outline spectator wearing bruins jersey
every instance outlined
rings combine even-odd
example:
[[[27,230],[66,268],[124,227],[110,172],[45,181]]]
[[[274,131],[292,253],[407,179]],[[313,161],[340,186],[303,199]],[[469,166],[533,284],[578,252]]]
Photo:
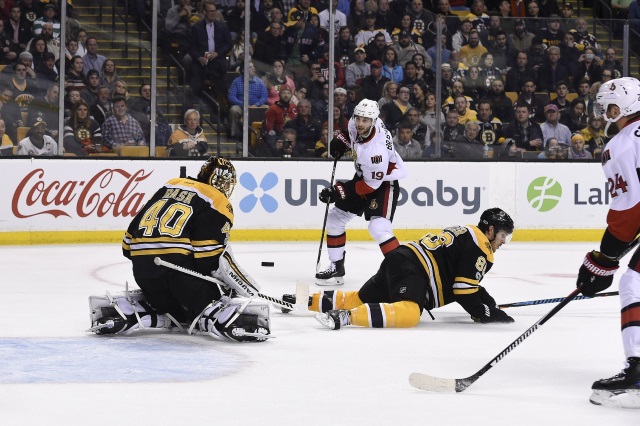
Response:
[[[156,265],[153,260],[157,256],[164,260],[208,276],[218,270],[222,255],[234,266],[234,261],[229,251],[225,251],[234,219],[233,209],[229,199],[236,183],[235,169],[229,161],[221,157],[211,157],[202,167],[197,178],[175,178],[170,180],[154,194],[131,222],[124,236],[122,246],[124,256],[131,260],[135,279],[149,304],[162,313],[169,313],[179,322],[189,322],[198,317],[208,305],[222,296],[218,286],[175,270]]]
[[[479,132],[478,139],[485,144],[491,145],[498,143],[498,141],[503,135],[503,130],[502,132],[503,125],[500,119],[494,116],[493,113],[491,103],[488,99],[484,98],[479,101],[478,106],[477,120],[479,127]]]
[[[327,328],[338,329],[348,325],[382,328],[417,326],[424,308],[428,311],[455,302],[459,303],[471,316],[474,321],[484,323],[498,322],[509,323],[515,320],[498,308],[495,301],[480,283],[494,263],[494,254],[507,240],[514,228],[514,223],[508,214],[499,208],[492,208],[483,212],[477,226],[470,225],[449,227],[438,234],[427,234],[419,240],[402,245],[386,256],[377,273],[366,282],[359,291],[344,292],[332,290],[315,293],[310,299],[310,310],[320,312],[315,317]]]
[[[541,30],[539,35],[542,40],[543,45],[545,49],[554,46],[560,46],[564,39],[564,32],[560,28],[561,24],[560,19],[557,15],[551,17],[549,21],[547,26]]]

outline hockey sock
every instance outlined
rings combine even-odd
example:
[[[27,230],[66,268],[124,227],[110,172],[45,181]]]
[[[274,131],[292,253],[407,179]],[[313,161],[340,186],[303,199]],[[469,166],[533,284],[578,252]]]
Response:
[[[371,303],[363,304],[351,310],[351,324],[364,327],[385,328],[408,328],[416,326],[420,319],[420,308],[415,302],[409,301],[402,301],[389,304],[387,303]]]
[[[334,262],[338,261],[343,259],[344,255],[346,240],[346,232],[339,235],[327,235],[326,239],[328,255],[330,260]]]
[[[381,251],[382,251],[383,255],[385,255],[389,252],[399,247],[399,243],[397,239],[393,236],[392,238],[380,244],[379,245]]]
[[[351,309],[364,303],[360,299],[357,292],[346,292],[331,290],[328,291],[322,291],[312,295],[312,301],[309,310],[323,313],[330,310],[343,309]]]

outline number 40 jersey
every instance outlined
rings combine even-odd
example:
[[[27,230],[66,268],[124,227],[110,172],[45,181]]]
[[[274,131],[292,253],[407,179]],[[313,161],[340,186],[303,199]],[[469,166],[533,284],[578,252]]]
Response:
[[[224,252],[233,223],[233,209],[230,202],[223,193],[213,187],[190,178],[175,178],[170,180],[153,195],[131,222],[124,236],[122,244],[124,256],[132,260],[134,264],[134,268],[148,276],[156,276],[162,274],[167,269],[156,266],[152,260],[157,256],[176,264],[190,267],[206,275],[217,269],[219,256]]]

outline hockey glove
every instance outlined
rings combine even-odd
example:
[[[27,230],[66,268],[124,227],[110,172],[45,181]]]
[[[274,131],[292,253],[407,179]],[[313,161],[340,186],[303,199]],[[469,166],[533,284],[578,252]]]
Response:
[[[334,138],[330,141],[329,152],[333,158],[338,159],[342,157],[350,147],[349,136],[342,130],[334,132]]]
[[[490,307],[485,305],[485,311],[486,315],[476,317],[472,316],[472,318],[475,322],[486,323],[513,323],[515,320],[499,308],[495,307]]]
[[[319,200],[324,203],[328,204],[333,203],[339,199],[344,200],[346,197],[347,192],[345,187],[342,182],[338,182],[332,187],[324,188],[321,192],[319,196]]]
[[[591,297],[611,286],[614,274],[619,269],[619,262],[615,260],[603,255],[599,252],[594,250],[586,255],[582,265],[579,270],[576,286],[581,289],[581,293],[586,296]]]

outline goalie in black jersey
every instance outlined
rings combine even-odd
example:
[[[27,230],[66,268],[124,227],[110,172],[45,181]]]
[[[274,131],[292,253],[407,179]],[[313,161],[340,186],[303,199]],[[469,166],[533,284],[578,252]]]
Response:
[[[419,240],[402,245],[386,255],[377,273],[366,282],[358,292],[325,291],[314,294],[310,299],[310,310],[320,312],[316,317],[321,324],[332,329],[339,329],[347,325],[354,325],[366,327],[412,327],[417,325],[423,310],[431,310],[455,302],[459,303],[471,316],[474,321],[484,323],[498,322],[509,323],[515,321],[498,307],[495,301],[480,283],[493,264],[495,251],[505,244],[514,229],[514,222],[508,214],[499,208],[492,208],[483,212],[478,225],[457,226],[446,228],[438,234],[427,234]]]
[[[189,177],[171,179],[153,195],[131,222],[124,236],[122,247],[124,256],[131,260],[135,279],[140,289],[122,294],[90,297],[92,330],[98,334],[120,334],[143,328],[182,328],[186,324],[190,332],[195,328],[218,338],[227,338],[238,341],[263,341],[269,333],[269,310],[267,304],[241,297],[249,295],[243,285],[258,293],[258,285],[236,262],[228,244],[234,217],[230,198],[236,183],[236,171],[230,161],[221,157],[211,157],[202,167],[196,179]],[[214,283],[153,263],[156,257],[172,264],[216,278]]]

